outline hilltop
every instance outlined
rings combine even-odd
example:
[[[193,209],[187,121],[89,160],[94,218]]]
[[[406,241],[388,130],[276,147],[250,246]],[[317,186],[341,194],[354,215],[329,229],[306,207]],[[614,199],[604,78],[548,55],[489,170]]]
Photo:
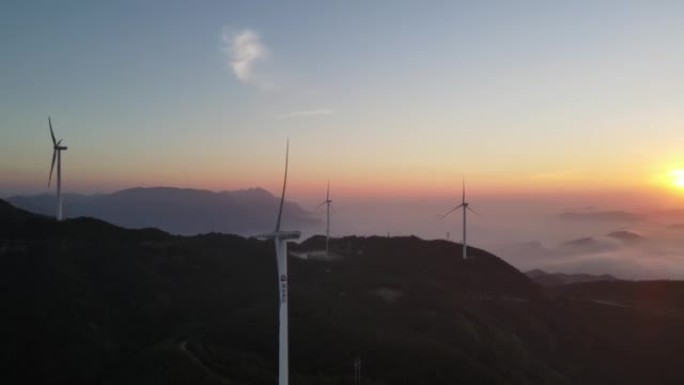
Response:
[[[444,241],[427,241],[414,237],[345,237],[331,241],[331,250],[341,257],[333,261],[290,259],[291,374],[293,384],[349,384],[353,357],[363,357],[365,384],[454,383],[509,384],[589,384],[610,383],[639,384],[656,377],[662,385],[681,383],[678,350],[684,339],[679,316],[647,313],[627,306],[612,306],[547,291],[511,266],[484,250],[469,248],[467,261],[461,257],[461,245]],[[273,384],[277,373],[277,287],[273,244],[233,235],[211,234],[183,237],[152,229],[130,230],[87,217],[59,222],[18,210],[0,200],[0,298],[6,309],[0,323],[5,335],[0,342],[1,382],[6,383],[67,384],[91,383],[118,384],[180,383],[205,384]],[[290,246],[292,254],[321,250],[323,238],[318,236]],[[656,327],[659,333],[642,333]]]
[[[612,275],[606,274],[597,275],[585,274],[550,273],[539,269],[535,269],[524,273],[535,282],[545,286],[554,286],[577,283],[582,283],[600,281],[617,281],[618,279]]]

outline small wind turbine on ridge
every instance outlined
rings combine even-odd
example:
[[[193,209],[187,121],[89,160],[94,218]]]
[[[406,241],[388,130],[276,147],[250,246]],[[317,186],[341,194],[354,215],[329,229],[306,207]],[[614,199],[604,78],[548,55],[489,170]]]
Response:
[[[48,117],[49,128],[53,144],[53,153],[48,183],[48,187],[50,187],[52,175],[55,167],[55,162],[57,165],[57,209],[56,218],[59,222],[63,219],[62,206],[61,183],[62,183],[61,174],[61,152],[67,150],[67,146],[62,146],[61,143],[63,139],[57,141],[52,127],[50,117]]]
[[[465,190],[465,181],[463,178],[462,195],[462,203],[452,209],[442,216],[442,219],[446,218],[449,215],[455,211],[461,208],[463,209],[463,258],[467,260],[467,226],[466,219],[468,210],[475,214],[478,214],[474,210],[469,207],[469,203],[466,200],[465,195],[466,197]]]
[[[288,323],[288,285],[287,262],[287,241],[293,239],[298,239],[301,235],[301,231],[285,231],[281,230],[281,221],[284,203],[287,179],[289,148],[289,139],[287,140],[286,150],[285,169],[284,180],[279,209],[276,224],[275,231],[271,233],[261,235],[257,238],[266,239],[274,239],[277,263],[278,280],[280,300],[279,303],[279,385],[288,385],[289,380]]]
[[[330,198],[330,184],[328,180],[327,188],[326,199],[316,207],[316,209],[326,204],[327,219],[326,217],[326,233],[325,252],[326,258],[329,253],[329,246],[330,224],[330,208],[332,201]]]

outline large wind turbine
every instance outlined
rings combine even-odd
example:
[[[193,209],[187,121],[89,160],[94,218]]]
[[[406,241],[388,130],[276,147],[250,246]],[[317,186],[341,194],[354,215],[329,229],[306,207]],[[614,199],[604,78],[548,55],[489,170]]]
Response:
[[[51,121],[50,117],[48,117],[49,128],[53,144],[53,154],[48,184],[48,188],[50,185],[52,176],[56,161],[57,165],[57,212],[56,217],[58,221],[62,221],[62,213],[61,178],[61,151],[67,150],[67,147],[61,145],[62,139],[58,141],[56,139],[52,128]]]
[[[285,149],[286,150],[285,169],[284,180],[279,209],[275,230],[274,232],[258,236],[259,238],[266,239],[274,239],[276,252],[279,290],[280,297],[279,306],[279,385],[288,385],[289,375],[288,346],[288,285],[287,262],[287,241],[293,239],[297,239],[301,236],[301,232],[297,231],[282,231],[280,228],[286,188],[289,151],[289,138]]]
[[[470,208],[468,203],[465,198],[465,181],[463,180],[462,198],[462,202],[457,206],[442,216],[442,220],[453,212],[461,208],[463,209],[463,258],[466,259],[467,257],[467,236],[466,238],[467,233],[466,220],[467,214],[466,216],[468,210],[476,214],[475,211]]]
[[[326,205],[327,216],[326,225],[326,240],[325,247],[326,257],[328,256],[329,248],[330,221],[330,208],[332,201],[331,199],[330,201],[330,185],[328,180],[326,198],[321,204],[319,204],[316,208],[323,206],[321,205]]]

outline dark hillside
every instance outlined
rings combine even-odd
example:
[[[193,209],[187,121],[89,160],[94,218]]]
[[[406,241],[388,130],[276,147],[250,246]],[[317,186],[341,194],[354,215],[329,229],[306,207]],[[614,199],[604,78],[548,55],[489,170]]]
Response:
[[[550,295],[512,267],[484,250],[469,249],[469,259],[462,260],[460,245],[442,241],[424,241],[417,238],[350,237],[332,240],[331,249],[340,259],[333,261],[290,259],[290,302],[291,378],[293,384],[350,384],[354,356],[363,357],[365,384],[461,383],[474,384],[643,384],[656,377],[661,385],[682,383],[677,349],[684,345],[681,318],[554,293]],[[190,237],[173,236],[157,230],[128,230],[88,217],[58,222],[14,209],[0,201],[0,298],[6,310],[0,320],[1,383],[70,384],[274,384],[277,372],[277,285],[273,243],[229,235],[209,234]],[[293,254],[304,255],[322,248],[323,238],[315,237],[289,247]]]

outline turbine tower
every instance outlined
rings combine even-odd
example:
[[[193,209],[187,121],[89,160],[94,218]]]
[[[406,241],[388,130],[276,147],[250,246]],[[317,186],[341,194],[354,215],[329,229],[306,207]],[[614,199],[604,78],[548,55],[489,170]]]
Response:
[[[293,239],[297,239],[301,236],[301,232],[297,231],[284,231],[280,228],[286,188],[289,151],[289,139],[287,140],[286,150],[285,169],[284,180],[277,220],[274,232],[258,236],[259,238],[266,239],[274,239],[277,263],[278,280],[280,301],[279,304],[279,385],[288,385],[289,377],[288,330],[288,284],[287,261],[287,241]]]
[[[330,198],[330,184],[328,180],[327,188],[326,199],[320,204],[316,207],[316,209],[326,204],[327,217],[326,222],[326,240],[325,247],[326,257],[328,256],[329,250],[329,245],[330,223],[330,208],[332,201]]]
[[[57,141],[52,128],[51,121],[50,117],[48,117],[49,128],[53,144],[53,154],[48,184],[48,188],[50,185],[52,176],[56,161],[57,165],[57,209],[56,218],[59,222],[63,219],[62,208],[61,181],[62,183],[61,174],[61,152],[67,150],[67,147],[61,145],[62,139]]]
[[[462,207],[463,215],[463,258],[467,260],[467,232],[466,219],[468,210],[475,214],[478,214],[474,210],[470,208],[468,203],[465,198],[465,182],[463,178],[462,198],[462,202],[457,206],[442,216],[442,219],[446,218],[448,215]]]

